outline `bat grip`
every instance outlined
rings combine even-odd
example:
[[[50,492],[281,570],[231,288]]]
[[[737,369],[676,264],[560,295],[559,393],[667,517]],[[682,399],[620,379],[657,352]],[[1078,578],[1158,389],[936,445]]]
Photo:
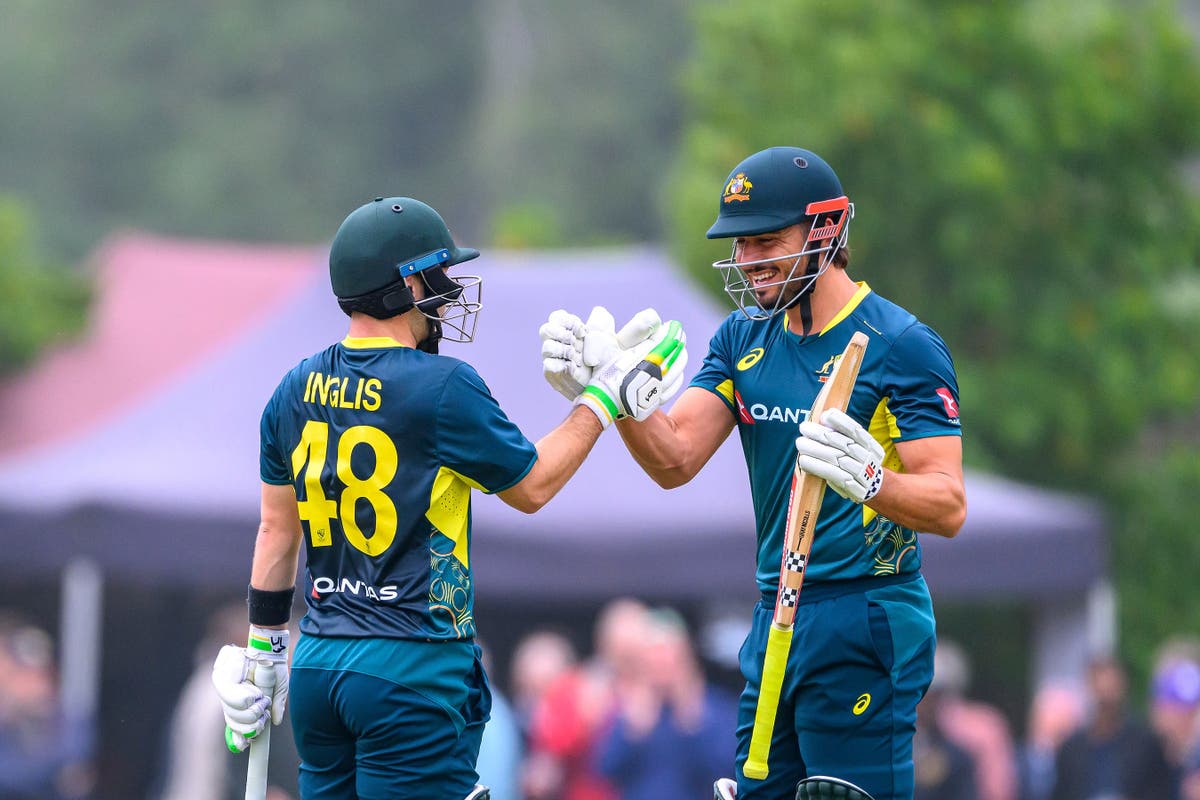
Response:
[[[768,640],[764,659],[762,676],[748,756],[742,770],[744,775],[755,780],[764,780],[769,773],[768,759],[793,631],[792,627],[772,624],[768,633]]]
[[[245,796],[245,800],[265,800],[268,784],[268,769],[269,751],[272,723],[269,717],[263,731],[250,742]],[[255,662],[252,675],[253,682],[267,695],[272,695],[277,680],[273,662],[261,659]]]

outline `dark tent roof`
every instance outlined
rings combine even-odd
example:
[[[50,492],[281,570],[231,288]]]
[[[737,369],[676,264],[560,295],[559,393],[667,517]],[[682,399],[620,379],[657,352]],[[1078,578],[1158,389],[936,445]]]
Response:
[[[0,541],[9,553],[0,563],[24,571],[59,569],[73,554],[88,554],[113,573],[149,578],[244,585],[258,515],[257,428],[261,409],[280,376],[302,357],[343,337],[346,323],[330,296],[323,249],[261,248],[128,236],[99,251],[100,314],[90,339],[56,354],[0,389],[0,503],[5,515]],[[753,520],[742,452],[732,436],[693,482],[667,493],[647,479],[612,432],[604,437],[568,487],[538,514],[525,516],[492,497],[475,494],[473,562],[481,591],[495,597],[600,597],[622,592],[682,597],[753,594]],[[691,339],[689,377],[698,368],[708,337],[727,310],[691,286],[657,249],[633,248],[595,252],[487,253],[470,267],[484,276],[484,306],[475,343],[443,346],[443,352],[472,362],[515,423],[534,441],[565,417],[569,405],[542,380],[537,329],[552,309],[563,306],[585,316],[593,304],[604,304],[619,320],[648,305],[682,322]],[[1107,568],[1102,517],[1094,503],[974,473],[967,478],[969,512],[966,527],[955,541],[923,536],[927,577],[941,596],[1039,595],[1089,587]],[[116,307],[105,300],[105,287],[121,289]],[[968,437],[971,402],[964,401]]]

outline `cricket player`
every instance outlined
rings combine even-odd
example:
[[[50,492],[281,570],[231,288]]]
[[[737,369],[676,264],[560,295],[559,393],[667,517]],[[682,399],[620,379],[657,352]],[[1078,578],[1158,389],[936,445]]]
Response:
[[[732,257],[715,263],[737,308],[717,329],[700,370],[669,411],[617,426],[635,461],[664,489],[683,485],[698,473],[733,429],[737,429],[745,456],[756,518],[758,603],[739,659],[745,682],[739,709],[736,793],[739,800],[792,798],[801,779],[824,776],[804,787],[809,794],[840,779],[879,800],[910,800],[913,793],[912,741],[917,704],[931,680],[935,632],[930,596],[921,572],[919,532],[955,537],[965,518],[957,380],[949,351],[934,331],[848,274],[847,236],[853,208],[832,168],[814,152],[794,147],[774,147],[749,156],[732,170],[720,189],[717,217],[707,237],[732,239]],[[828,481],[803,586],[769,757],[769,775],[759,782],[743,775],[753,726],[765,648],[778,588],[790,486],[797,457],[803,469]],[[852,335],[861,330],[870,340],[847,412],[829,410],[818,420],[805,415]],[[586,381],[587,360],[579,353],[570,361],[555,355],[579,320],[560,310],[543,328],[545,372],[561,392],[560,374],[572,372],[576,384]]]
[[[483,727],[489,716],[490,694],[477,645],[471,558],[471,489],[492,493],[522,512],[534,513],[563,488],[609,423],[628,414],[644,417],[680,387],[686,356],[679,323],[662,324],[651,312],[610,342],[611,360],[593,373],[570,416],[535,445],[507,418],[476,371],[467,363],[438,353],[439,340],[471,342],[480,305],[480,278],[448,275],[447,269],[478,256],[478,251],[456,246],[440,214],[419,200],[395,196],[366,203],[345,218],[331,245],[329,265],[333,292],[350,321],[347,337],[299,363],[281,380],[261,418],[261,516],[248,587],[249,644],[221,648],[212,677],[224,709],[229,747],[238,752],[269,723],[280,724],[290,694],[302,797],[322,800],[485,799],[475,767]],[[303,592],[307,607],[289,670],[289,622],[301,544],[307,555]]]

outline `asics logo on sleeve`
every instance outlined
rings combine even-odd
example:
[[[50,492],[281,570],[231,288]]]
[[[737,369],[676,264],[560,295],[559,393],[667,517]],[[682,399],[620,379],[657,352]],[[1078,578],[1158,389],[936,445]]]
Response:
[[[756,347],[743,356],[737,363],[736,367],[740,371],[744,371],[754,366],[764,356],[764,349],[761,347]]]
[[[872,698],[869,693],[864,693],[858,697],[852,709],[852,713],[856,716],[862,715],[870,705]]]

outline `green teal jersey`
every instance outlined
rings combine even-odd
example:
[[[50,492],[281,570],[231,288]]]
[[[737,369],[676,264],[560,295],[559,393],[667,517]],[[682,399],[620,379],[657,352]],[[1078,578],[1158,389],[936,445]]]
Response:
[[[885,449],[885,468],[903,470],[894,443],[927,437],[960,435],[958,387],[950,353],[938,335],[908,312],[874,293],[862,282],[856,294],[823,331],[803,337],[788,330],[785,315],[754,322],[738,311],[727,317],[711,339],[707,356],[691,384],[717,393],[735,417],[748,469],[757,529],[757,582],[763,593],[774,593],[778,585],[798,426],[852,335],[861,330],[870,340],[847,413],[870,431]],[[922,554],[916,532],[899,525],[828,490],[824,496],[806,575],[807,583],[919,572]]]
[[[475,636],[474,591],[470,564],[472,487],[491,494],[519,483],[536,461],[536,448],[506,416],[475,369],[455,358],[424,353],[386,338],[347,339],[301,362],[284,377],[263,412],[260,428],[260,472],[264,483],[294,486],[305,539],[307,612],[299,626],[302,633],[330,637],[465,640]]]

